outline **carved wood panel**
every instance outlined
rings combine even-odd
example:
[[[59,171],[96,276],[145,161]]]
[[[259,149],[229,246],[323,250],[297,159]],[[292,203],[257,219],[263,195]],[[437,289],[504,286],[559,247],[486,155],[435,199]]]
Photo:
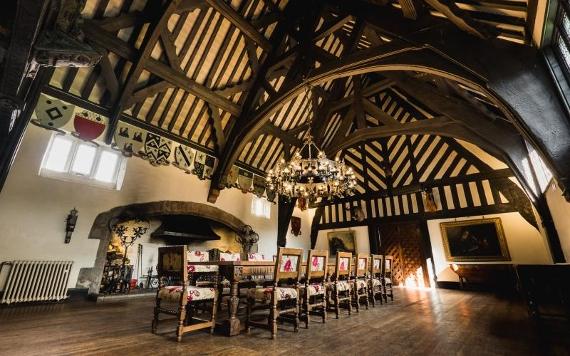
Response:
[[[396,224],[387,224],[380,226],[380,251],[384,254],[394,256],[394,262],[392,278],[394,283],[398,285],[421,286],[429,286],[429,279],[425,255],[422,244],[422,240],[421,231],[417,223],[400,223]]]

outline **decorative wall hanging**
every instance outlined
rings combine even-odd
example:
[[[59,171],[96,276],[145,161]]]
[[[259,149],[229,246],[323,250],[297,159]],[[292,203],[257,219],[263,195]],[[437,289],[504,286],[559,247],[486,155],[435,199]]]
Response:
[[[263,197],[266,188],[265,187],[265,178],[257,175],[254,175],[253,180],[253,193],[258,197]]]
[[[427,212],[435,212],[437,211],[437,207],[432,190],[427,188],[422,192],[422,194],[426,213]]]
[[[491,261],[510,261],[510,256],[500,218],[490,218],[488,219],[483,219],[441,223],[440,225],[444,248],[447,260],[451,262],[468,262]]]
[[[340,231],[335,231],[329,232],[327,236],[329,245],[329,256],[335,256],[338,251],[345,252],[350,252],[354,254],[356,253],[356,243],[354,231],[348,230],[344,230]]]
[[[246,193],[251,192],[251,189],[253,181],[253,173],[250,172],[240,168],[239,171],[238,177],[238,181],[239,187],[243,193]]]
[[[307,203],[307,199],[306,199],[303,197],[298,197],[297,200],[296,204],[299,209],[303,211],[306,210],[307,210],[308,206]]]
[[[195,156],[194,167],[192,171],[192,173],[198,177],[198,178],[203,179],[205,165],[206,159],[206,154],[202,152],[197,152]]]
[[[266,196],[267,200],[271,202],[275,202],[276,196],[277,195],[275,191],[273,190],[266,189]]]
[[[90,111],[85,110],[81,110],[75,113],[74,118],[73,124],[75,129],[73,135],[83,140],[88,141],[92,141],[98,139],[105,130],[107,123],[104,117]]]
[[[154,166],[163,165],[170,165],[169,159],[171,154],[172,141],[171,141],[153,133],[147,132],[144,148],[146,156],[145,158]]]
[[[180,144],[175,148],[174,153],[174,158],[175,162],[172,164],[176,167],[185,171],[185,173],[190,174],[192,165],[194,158],[195,152],[190,147]]]
[[[353,220],[360,222],[364,221],[366,217],[363,209],[359,206],[351,206],[350,209],[350,211],[352,219]]]
[[[297,237],[301,235],[301,218],[299,217],[292,216],[291,219],[291,233],[295,236]]]
[[[43,94],[41,94],[34,112],[37,118],[31,120],[32,123],[40,127],[65,133],[65,132],[59,129],[68,123],[73,115],[75,106],[47,96]]]
[[[204,164],[204,168],[203,179],[211,179],[211,177],[215,163],[215,157],[208,155],[206,155],[206,158]]]
[[[237,185],[237,181],[239,173],[239,167],[235,165],[233,165],[230,170],[226,179],[226,187],[229,188],[236,187]]]
[[[123,122],[119,121],[117,128],[114,135],[114,142],[112,147],[121,151],[126,157],[145,155],[142,151],[144,147],[144,143],[146,136],[146,131],[143,130],[136,127]]]

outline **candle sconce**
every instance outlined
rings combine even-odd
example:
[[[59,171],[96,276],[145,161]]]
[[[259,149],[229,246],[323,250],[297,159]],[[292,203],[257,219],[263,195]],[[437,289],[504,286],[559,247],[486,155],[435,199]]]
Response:
[[[73,231],[74,232],[76,225],[78,217],[78,210],[75,208],[73,208],[68,215],[66,221],[66,231],[65,242],[66,244],[70,242]]]

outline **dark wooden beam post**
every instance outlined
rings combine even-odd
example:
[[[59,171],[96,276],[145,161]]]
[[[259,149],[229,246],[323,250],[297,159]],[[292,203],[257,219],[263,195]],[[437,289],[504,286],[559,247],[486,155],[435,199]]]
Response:
[[[369,222],[368,225],[368,232],[369,240],[370,252],[373,254],[379,254],[380,252],[379,226],[375,223]]]
[[[277,247],[286,247],[286,239],[289,225],[294,209],[297,199],[292,199],[288,200],[280,196],[278,199],[278,217],[277,240]]]
[[[30,67],[30,63],[34,45],[44,24],[49,1],[43,0],[21,0],[10,6],[6,5],[4,10],[14,9],[14,16],[10,33],[10,41],[2,62],[2,70],[0,78],[0,191],[3,186],[16,154],[42,86],[51,76],[52,70],[40,70],[41,74],[35,79],[27,78]]]
[[[2,189],[12,166],[30,120],[32,114],[41,93],[42,89],[50,80],[53,72],[53,68],[44,68],[39,70],[31,85],[31,87],[25,98],[25,104],[23,110],[17,118],[8,136],[1,140],[2,144],[0,148],[0,190]]]
[[[313,250],[316,246],[316,244],[318,236],[319,226],[322,216],[323,216],[325,207],[317,207],[315,213],[311,226],[311,232],[310,236],[311,242],[311,247]]]

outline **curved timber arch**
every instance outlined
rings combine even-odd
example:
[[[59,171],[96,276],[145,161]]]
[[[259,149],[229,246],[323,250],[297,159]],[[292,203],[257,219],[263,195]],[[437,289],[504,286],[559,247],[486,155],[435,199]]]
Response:
[[[341,59],[328,62],[309,72],[307,77],[293,80],[254,112],[243,112],[230,132],[218,166],[214,174],[211,188],[210,201],[215,201],[216,190],[223,187],[224,178],[246,143],[266,124],[273,113],[303,91],[307,85],[315,86],[328,81],[352,75],[375,72],[394,73],[401,71],[422,72],[452,80],[483,93],[493,102],[516,129],[510,131],[491,122],[466,122],[474,136],[484,137],[490,144],[486,149],[496,146],[492,151],[504,151],[503,158],[526,186],[528,193],[533,194],[523,174],[522,160],[528,156],[523,137],[535,147],[551,168],[559,183],[563,186],[570,174],[570,128],[565,111],[557,100],[552,100],[556,95],[547,72],[535,49],[475,38],[452,28],[445,29],[446,37],[442,38],[440,28],[419,32],[414,40],[396,38],[390,42],[345,56]],[[466,54],[466,44],[474,50]]]

